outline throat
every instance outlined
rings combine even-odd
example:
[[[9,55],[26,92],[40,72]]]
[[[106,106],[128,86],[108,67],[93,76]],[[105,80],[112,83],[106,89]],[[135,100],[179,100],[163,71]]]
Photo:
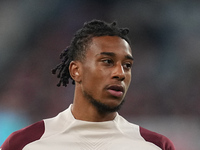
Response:
[[[74,103],[71,110],[72,114],[76,120],[86,121],[91,122],[99,122],[110,121],[114,119],[116,117],[117,113],[115,112],[109,113],[101,112],[98,110],[92,105],[91,104],[84,107],[80,107],[76,104]]]
[[[84,91],[84,95],[87,100],[95,107],[100,114],[105,115],[103,114],[113,113],[119,111],[124,102],[124,99],[119,105],[115,106],[110,106],[101,102],[100,100],[96,99],[91,95],[88,93]]]

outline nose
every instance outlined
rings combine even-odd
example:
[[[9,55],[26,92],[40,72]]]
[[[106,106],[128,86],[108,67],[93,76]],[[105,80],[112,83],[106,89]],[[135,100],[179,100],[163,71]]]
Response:
[[[118,65],[116,65],[114,69],[112,78],[115,79],[120,80],[118,81],[123,81],[125,78],[125,74],[123,66],[120,64]]]

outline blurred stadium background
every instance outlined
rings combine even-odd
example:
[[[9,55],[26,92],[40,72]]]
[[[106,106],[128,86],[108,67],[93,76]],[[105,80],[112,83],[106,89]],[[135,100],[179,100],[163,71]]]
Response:
[[[200,1],[196,0],[179,0],[175,1],[169,0],[94,0],[48,0],[44,1],[38,0],[1,0],[0,3],[0,146],[8,135],[12,132],[44,118],[52,117],[61,111],[67,108],[72,101],[73,97],[73,85],[66,87],[56,87],[57,81],[56,77],[51,75],[51,70],[55,65],[59,63],[59,54],[69,43],[75,31],[81,27],[85,21],[89,21],[93,19],[102,19],[109,22],[117,21],[120,27],[128,27],[130,30],[130,37],[133,47],[133,55],[135,59],[135,63],[132,72],[132,83],[126,98],[126,102],[120,113],[130,121],[149,129],[163,134],[170,138],[174,143],[177,150],[199,150],[200,146],[200,78]]]

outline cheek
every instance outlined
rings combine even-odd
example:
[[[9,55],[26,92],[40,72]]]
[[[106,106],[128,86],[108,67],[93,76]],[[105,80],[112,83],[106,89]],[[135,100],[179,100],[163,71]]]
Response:
[[[108,72],[105,70],[101,69],[97,69],[96,71],[95,69],[95,73],[94,71],[92,76],[94,80],[94,82],[98,83],[102,83],[108,78],[108,74],[107,76]]]
[[[125,82],[127,86],[128,88],[131,82],[131,74],[127,74]]]
[[[83,90],[94,97],[95,98],[99,98],[101,95],[102,91],[105,87],[105,83],[106,77],[105,79],[104,75],[105,77],[104,72],[103,70],[95,70],[95,71],[90,69],[89,70],[88,69],[84,75],[82,85]]]
[[[94,86],[97,87],[102,88],[102,86],[101,85],[106,82],[106,81],[109,77],[110,73],[110,70],[108,69],[103,68],[98,62],[96,63],[93,62],[95,61],[90,61],[90,63],[85,64],[82,69],[83,72],[82,77],[82,83],[83,81],[84,85],[94,87]]]
[[[88,85],[88,86],[91,85],[95,86],[95,85],[101,81],[102,83],[102,77],[105,75],[103,74],[104,72],[105,71],[101,70],[91,67],[87,67],[89,68],[85,68],[84,70],[83,79],[82,77],[83,83],[84,83]]]
[[[93,70],[92,73],[91,71],[89,76],[88,74],[88,78],[89,82],[88,80],[89,85],[87,85],[91,87],[93,91],[101,89],[103,89],[105,85],[107,82],[106,80],[108,79],[108,74],[107,76],[108,72],[106,70],[100,69],[95,69],[97,70]]]

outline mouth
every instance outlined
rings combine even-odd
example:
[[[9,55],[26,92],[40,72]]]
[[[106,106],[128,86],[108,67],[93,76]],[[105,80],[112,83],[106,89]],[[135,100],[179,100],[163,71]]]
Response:
[[[124,93],[124,88],[122,86],[118,85],[112,85],[108,87],[107,90],[112,96],[117,97],[122,97]]]

